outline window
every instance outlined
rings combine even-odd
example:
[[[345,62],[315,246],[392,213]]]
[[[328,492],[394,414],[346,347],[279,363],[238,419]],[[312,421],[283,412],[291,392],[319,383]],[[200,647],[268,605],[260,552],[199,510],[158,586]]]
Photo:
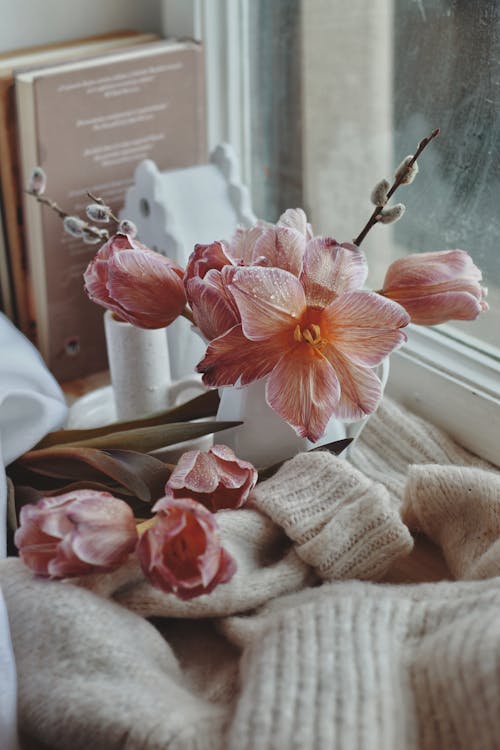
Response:
[[[498,83],[495,79],[496,0],[380,0],[375,3],[348,3],[338,0],[163,0],[166,28],[171,33],[201,37],[206,44],[211,144],[228,139],[241,154],[244,180],[251,185],[256,214],[274,220],[283,208],[300,204],[306,208],[316,231],[348,240],[359,232],[371,212],[368,197],[374,183],[384,176],[390,177],[400,159],[415,148],[417,142],[438,125],[443,133],[422,155],[417,181],[396,194],[409,208],[402,221],[391,227],[375,227],[364,244],[373,272],[371,283],[376,289],[390,260],[403,253],[460,247],[469,250],[484,271],[489,289],[490,313],[472,323],[443,326],[443,330],[413,327],[407,346],[391,358],[390,392],[414,410],[443,427],[467,447],[500,465],[500,376],[499,372],[500,260],[496,245],[499,234],[499,202]]]

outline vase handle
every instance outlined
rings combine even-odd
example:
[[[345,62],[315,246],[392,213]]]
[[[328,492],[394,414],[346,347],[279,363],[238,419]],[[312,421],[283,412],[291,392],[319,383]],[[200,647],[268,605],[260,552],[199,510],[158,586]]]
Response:
[[[174,406],[202,394],[206,392],[207,388],[203,385],[201,375],[194,375],[190,377],[185,377],[171,383],[168,388],[168,399],[169,405]],[[193,394],[186,393],[193,390]]]

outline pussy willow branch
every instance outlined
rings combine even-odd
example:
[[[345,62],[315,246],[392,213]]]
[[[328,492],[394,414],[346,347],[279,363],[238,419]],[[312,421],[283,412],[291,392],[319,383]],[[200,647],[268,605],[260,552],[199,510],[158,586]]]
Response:
[[[69,214],[61,209],[56,202],[49,199],[44,196],[39,194],[34,191],[26,190],[25,192],[29,195],[35,198],[39,203],[47,206],[50,208],[62,219],[66,218]]]
[[[404,180],[407,174],[422,152],[433,139],[439,135],[440,129],[436,128],[430,135],[420,141],[416,151],[406,168],[398,177],[391,186],[387,194],[387,201],[391,197]],[[365,238],[369,231],[377,222],[377,218],[383,209],[383,206],[377,206],[373,211],[371,216],[358,236],[353,241],[354,245],[359,246]]]
[[[89,191],[87,191],[87,194],[91,200],[100,205],[105,205],[105,204],[104,200],[100,197],[98,197],[93,194]],[[120,220],[110,211],[108,215],[117,225],[120,223]]]
[[[60,208],[60,207],[56,202],[31,190],[25,190],[26,193],[36,199],[39,203],[48,207],[52,210],[63,220],[71,215]],[[105,239],[101,231],[87,224],[85,228],[85,231],[92,235],[101,239]]]

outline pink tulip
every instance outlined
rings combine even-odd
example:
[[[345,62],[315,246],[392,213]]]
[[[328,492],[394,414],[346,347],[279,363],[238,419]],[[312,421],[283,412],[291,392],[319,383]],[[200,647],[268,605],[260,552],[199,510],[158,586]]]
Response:
[[[281,268],[296,275],[300,273],[301,265],[307,242],[312,238],[312,230],[302,209],[290,209],[281,215],[276,225],[261,221],[257,222],[255,226],[248,229],[239,228],[232,239],[227,248],[227,253],[234,261],[236,265],[251,266],[255,265]]]
[[[154,586],[168,593],[173,593],[181,599],[186,600],[211,592],[217,585],[228,582],[236,572],[236,564],[227,551],[222,547],[220,535],[214,516],[199,503],[191,499],[167,497],[160,500],[152,509],[159,511],[154,523],[141,537],[136,550],[143,572]]]
[[[196,245],[194,250],[189,259],[184,276],[184,283],[188,301],[192,310],[195,324],[208,341],[221,335],[239,322],[239,314],[233,299],[226,288],[221,271],[226,267],[233,267],[232,261],[226,253],[226,245],[222,242],[215,242],[209,245]]]
[[[281,216],[276,225],[261,221],[249,229],[239,228],[230,242],[214,242],[209,245],[196,245],[189,259],[184,277],[186,294],[193,313],[195,324],[209,341],[222,335],[241,322],[238,309],[228,289],[228,282],[234,269],[243,266],[272,266],[282,268],[298,275],[307,243],[312,237],[312,231],[303,209],[290,209]]]
[[[448,251],[414,254],[398,259],[389,266],[381,293],[386,297],[395,300],[407,310],[413,323],[425,325],[433,325],[452,320],[472,320],[489,307],[484,299],[488,291],[480,284],[482,273],[474,264],[468,253],[462,250],[457,249]]]
[[[130,236],[123,234],[115,234],[100,249],[84,273],[85,288],[88,295],[94,302],[116,313],[118,317],[138,327],[154,329],[167,326],[179,316],[184,308],[186,301],[183,283],[183,271],[174,261],[151,250]]]
[[[136,524],[132,511],[126,503],[108,493],[91,490],[78,490],[56,496],[42,498],[37,504],[23,506],[20,513],[20,525],[15,534],[15,542],[24,563],[38,575],[60,578],[79,576],[95,572],[107,572],[121,565],[133,550],[137,542]]]
[[[258,475],[254,467],[248,462],[238,459],[231,449],[223,445],[215,445],[206,452],[198,451],[189,451],[183,454],[167,482],[166,491],[170,491],[175,498],[184,497],[189,497],[199,502],[213,512],[223,509],[236,509],[244,505],[257,481]],[[161,509],[161,501],[155,508]]]
[[[377,294],[359,290],[366,280],[367,268],[364,254],[352,245],[340,245],[333,239],[315,238],[308,241],[304,254],[299,278],[284,270],[276,268],[236,268],[227,286],[237,305],[242,322],[212,342],[197,370],[204,373],[204,382],[210,386],[245,385],[267,375],[266,396],[268,404],[296,429],[299,435],[315,441],[321,437],[331,416],[347,421],[360,419],[376,409],[382,393],[380,381],[372,369],[407,339],[401,328],[409,323],[409,317],[400,305]]]
[[[217,241],[207,245],[197,244],[194,249],[189,258],[184,275],[184,280],[186,284],[190,279],[195,278],[203,279],[210,270],[221,271],[224,266],[233,263],[227,253],[225,243]]]

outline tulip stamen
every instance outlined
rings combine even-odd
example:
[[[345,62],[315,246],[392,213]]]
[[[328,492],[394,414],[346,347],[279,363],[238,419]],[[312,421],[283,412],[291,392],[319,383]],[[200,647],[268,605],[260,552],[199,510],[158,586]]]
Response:
[[[301,331],[300,326],[301,325],[297,324],[294,330],[294,339],[297,343],[301,343],[303,340],[302,332]]]
[[[294,330],[294,339],[297,343],[301,343],[304,341],[310,345],[315,347],[321,344],[322,340],[321,333],[319,325],[315,324],[311,324],[309,327],[302,330],[298,324],[297,325]]]

